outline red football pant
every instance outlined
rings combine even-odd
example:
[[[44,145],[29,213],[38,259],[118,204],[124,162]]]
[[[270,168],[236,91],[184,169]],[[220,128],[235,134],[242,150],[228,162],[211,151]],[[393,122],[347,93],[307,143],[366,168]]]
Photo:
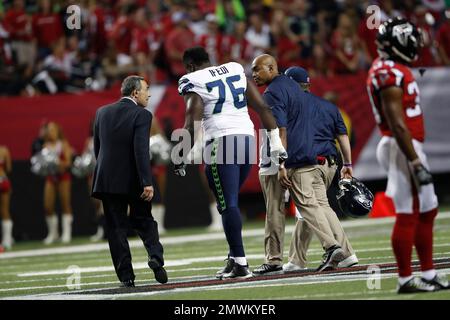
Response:
[[[433,247],[433,228],[434,220],[437,214],[437,208],[430,211],[419,214],[417,210],[412,214],[397,213],[396,220],[391,237],[391,241],[398,268],[399,276],[402,277],[409,277],[412,273],[411,263],[412,247],[414,245],[418,254],[422,271],[430,270],[434,268],[432,257]]]

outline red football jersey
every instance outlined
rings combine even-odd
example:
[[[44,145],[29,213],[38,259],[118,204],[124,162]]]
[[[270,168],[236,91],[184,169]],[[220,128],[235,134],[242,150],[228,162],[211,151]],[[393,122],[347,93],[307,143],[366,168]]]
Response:
[[[424,123],[422,110],[420,106],[419,88],[411,71],[407,66],[390,60],[384,60],[377,58],[373,63],[368,75],[367,82],[367,88],[374,115],[382,135],[389,136],[393,135],[389,127],[382,108],[380,94],[381,90],[391,86],[395,86],[400,87],[403,91],[403,96],[402,100],[405,122],[413,138],[421,142],[424,142]]]

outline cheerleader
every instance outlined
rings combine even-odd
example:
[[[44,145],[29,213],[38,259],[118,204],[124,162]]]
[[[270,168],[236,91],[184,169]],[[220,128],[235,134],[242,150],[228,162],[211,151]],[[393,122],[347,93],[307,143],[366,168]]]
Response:
[[[59,160],[58,171],[56,174],[48,175],[46,179],[44,191],[44,206],[48,230],[48,234],[44,241],[45,244],[50,244],[54,242],[59,238],[58,231],[58,218],[55,212],[55,208],[56,194],[58,193],[61,205],[62,213],[62,232],[61,241],[68,244],[71,240],[73,215],[72,217],[71,198],[71,177],[70,170],[72,159],[72,150],[68,142],[64,137],[63,133],[59,125],[54,122],[48,122],[43,148],[55,153]]]
[[[0,146],[0,215],[2,222],[2,240],[1,244],[3,248],[7,250],[11,249],[13,242],[12,231],[13,227],[13,223],[11,219],[9,208],[10,207],[11,185],[7,175],[11,173],[12,166],[10,153],[7,147],[3,146]]]

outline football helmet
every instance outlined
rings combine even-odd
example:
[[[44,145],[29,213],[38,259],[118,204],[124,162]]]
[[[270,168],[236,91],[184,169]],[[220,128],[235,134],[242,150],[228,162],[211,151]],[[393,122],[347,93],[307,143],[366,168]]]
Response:
[[[339,181],[339,191],[337,194],[338,205],[342,212],[348,216],[355,218],[363,217],[369,214],[372,208],[374,198],[372,192],[361,182],[355,178],[350,179],[343,179]]]
[[[381,24],[378,30],[377,39],[376,37],[377,50],[380,56],[384,58],[395,60],[409,64],[417,60],[419,48],[423,46],[423,39],[421,29],[417,27],[410,22],[403,18],[390,19]]]

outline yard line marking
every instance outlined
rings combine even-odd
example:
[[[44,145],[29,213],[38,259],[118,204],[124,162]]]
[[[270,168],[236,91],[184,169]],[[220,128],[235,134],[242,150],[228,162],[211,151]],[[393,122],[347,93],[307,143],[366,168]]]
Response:
[[[0,260],[4,259],[24,257],[49,255],[52,254],[66,254],[84,252],[88,252],[105,250],[109,250],[109,247],[107,243],[102,243],[98,244],[92,244],[41,249],[29,250],[25,250],[14,252],[8,252],[0,254]],[[218,240],[225,240],[225,236],[223,232],[219,232],[215,233],[205,233],[185,236],[161,237],[160,240],[163,245],[167,245],[191,242]],[[389,218],[369,219],[362,219],[358,220],[344,221],[341,223],[344,229],[349,228],[390,224],[394,223],[394,217],[387,217]],[[243,237],[249,237],[262,236],[265,232],[263,228],[257,229],[243,230]],[[130,248],[144,247],[141,240],[133,240],[129,242]],[[438,214],[436,220],[450,218],[450,212],[443,212]],[[295,226],[291,225],[286,227],[286,232],[292,233]]]
[[[166,260],[165,266],[169,267],[174,266],[178,266],[189,265],[193,263],[206,262],[210,262],[223,261],[223,255],[218,256],[208,257],[200,257],[183,259],[171,260]],[[52,270],[38,271],[30,272],[26,272],[17,274],[18,277],[26,277],[46,275],[71,274],[71,271],[66,269],[54,269]],[[105,272],[114,272],[114,267],[110,265],[109,266],[87,267],[81,267],[80,270],[81,273]],[[361,250],[357,250],[358,254],[368,252],[389,251],[393,249],[389,246],[390,247],[369,248]],[[139,262],[137,263],[133,263],[133,267],[135,270],[148,268],[147,262]],[[263,253],[259,254],[253,254],[247,255],[247,259],[264,259],[264,254]],[[448,244],[435,244],[434,247],[450,247],[450,243]]]
[[[204,257],[200,257],[165,261],[165,267],[188,265],[193,263],[202,262],[208,262],[223,261],[225,256],[221,255],[222,256]],[[20,273],[16,276],[23,277],[46,275],[69,274],[73,273],[69,270],[65,269],[56,269],[54,270],[50,270],[34,272],[30,272]],[[80,273],[103,272],[110,271],[114,272],[115,271],[113,266],[103,266],[99,267],[80,267]],[[149,269],[147,262],[140,262],[138,263],[133,263],[133,269],[137,270],[140,269]],[[255,254],[251,255],[247,255],[247,259],[260,259],[265,256],[262,254]]]
[[[86,295],[82,294],[83,290],[71,294],[57,293],[53,293],[32,295],[8,297],[2,299],[33,300],[38,300],[42,299],[47,300],[72,300],[98,300],[147,297],[157,295],[163,295],[188,292],[203,291],[201,290],[215,291],[231,289],[243,289],[259,287],[291,286],[298,285],[297,286],[340,282],[365,281],[369,275],[365,274],[359,274],[357,275],[345,275],[338,277],[324,275],[319,280],[319,276],[310,276],[298,278],[283,279],[285,280],[290,280],[286,282],[279,282],[280,279],[266,280],[262,281],[259,283],[248,283],[242,282],[238,283],[224,284],[216,286],[211,286],[184,288],[179,288],[162,291],[143,292],[116,294],[92,294]],[[397,274],[379,274],[382,279],[396,278]],[[450,269],[442,269],[439,271],[447,274],[450,273]],[[414,272],[415,275],[420,275],[420,272]],[[101,288],[100,290],[105,290],[105,288]],[[270,283],[276,281],[278,283]],[[310,279],[305,278],[310,277]]]

